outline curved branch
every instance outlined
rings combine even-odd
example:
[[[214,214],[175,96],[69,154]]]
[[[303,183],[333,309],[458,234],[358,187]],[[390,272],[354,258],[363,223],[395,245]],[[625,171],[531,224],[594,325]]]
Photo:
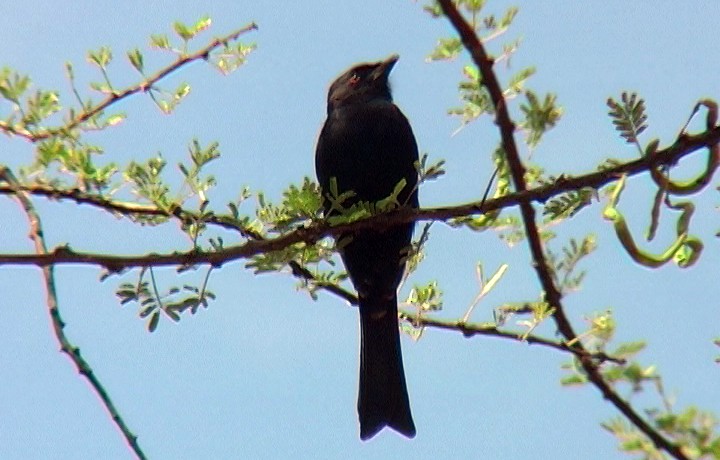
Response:
[[[501,87],[493,69],[493,61],[486,52],[483,45],[471,27],[464,19],[451,0],[438,0],[443,11],[459,34],[463,44],[471,55],[481,74],[480,83],[487,89],[496,112],[496,122],[500,131],[503,148],[506,154],[511,173],[516,190],[521,191],[526,190],[525,171],[514,138],[515,125],[510,117]],[[576,335],[561,303],[562,295],[555,284],[545,256],[535,218],[535,211],[531,204],[527,201],[520,203],[522,217],[536,272],[545,292],[546,300],[554,310],[553,317],[560,332],[568,342],[576,339]],[[624,415],[659,447],[679,459],[687,458],[677,445],[664,437],[641,417],[625,400],[620,397],[603,377],[595,363],[588,359],[579,359],[589,379],[601,392]],[[572,348],[585,349],[579,341],[575,341]]]
[[[22,137],[34,143],[55,136],[62,134],[77,127],[116,103],[134,94],[148,91],[158,82],[186,65],[198,60],[207,59],[210,53],[222,45],[235,40],[241,35],[258,28],[254,22],[246,26],[222,37],[216,38],[203,48],[194,53],[179,58],[172,64],[160,70],[148,78],[122,91],[112,93],[95,106],[81,112],[71,119],[65,125],[55,128],[44,129],[36,132],[14,126],[4,121],[0,121],[0,131]]]

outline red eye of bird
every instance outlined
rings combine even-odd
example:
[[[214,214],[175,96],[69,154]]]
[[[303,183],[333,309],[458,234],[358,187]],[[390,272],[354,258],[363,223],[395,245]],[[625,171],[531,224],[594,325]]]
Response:
[[[349,84],[354,86],[355,85],[360,81],[360,77],[356,74],[354,74],[350,77]]]

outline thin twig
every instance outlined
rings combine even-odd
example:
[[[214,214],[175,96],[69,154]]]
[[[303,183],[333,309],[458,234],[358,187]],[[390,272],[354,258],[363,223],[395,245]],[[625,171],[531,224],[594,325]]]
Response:
[[[459,12],[451,0],[439,0],[442,10],[459,34],[462,41],[480,71],[481,77],[480,82],[487,90],[494,105],[497,125],[501,134],[502,146],[505,151],[511,174],[516,190],[521,191],[526,190],[525,169],[519,154],[514,137],[515,125],[510,117],[506,102],[493,67],[494,62],[473,30]],[[520,202],[520,209],[525,230],[533,259],[533,265],[545,292],[545,299],[554,310],[553,317],[560,332],[568,342],[575,339],[576,335],[562,305],[562,294],[555,284],[545,256],[535,216],[535,211],[530,202]],[[597,365],[591,359],[580,359],[583,368],[592,382],[604,396],[657,446],[679,459],[687,458],[676,444],[667,439],[640,416],[625,400],[620,397],[603,377]],[[580,341],[576,341],[572,348],[585,350]]]
[[[530,334],[528,335],[511,331],[504,331],[491,324],[474,323],[461,320],[448,320],[423,316],[419,317],[414,313],[400,310],[399,316],[417,327],[426,327],[459,332],[469,338],[478,335],[501,338],[531,344],[535,344],[570,353],[581,359],[590,359],[599,362],[613,362],[619,364],[626,364],[624,359],[614,357],[603,352],[593,352],[569,346],[565,343],[552,340]]]
[[[110,415],[112,420],[120,430],[128,445],[139,459],[143,460],[147,458],[138,443],[137,436],[133,434],[116,408],[106,390],[97,377],[88,362],[81,356],[80,349],[72,344],[68,339],[64,330],[65,324],[60,313],[55,285],[54,270],[54,265],[46,265],[42,269],[47,299],[47,304],[55,336],[60,346],[61,351],[67,355],[75,365],[79,373],[85,377],[99,397],[102,403]],[[27,195],[18,189],[14,195],[27,217],[30,228],[30,235],[35,247],[35,251],[39,254],[47,254],[47,248],[44,238],[40,217]],[[5,167],[0,167],[0,178],[10,185],[17,184],[17,180],[9,169]]]
[[[258,28],[254,22],[244,27],[222,37],[216,38],[203,48],[194,53],[180,57],[172,64],[160,70],[148,78],[119,92],[114,92],[93,107],[82,111],[61,127],[46,129],[34,132],[23,128],[18,128],[4,121],[0,121],[0,131],[22,137],[32,142],[36,142],[65,133],[77,127],[121,100],[140,92],[147,92],[158,82],[179,69],[195,61],[207,59],[212,51],[219,47],[237,39],[241,35]]]
[[[149,269],[150,274],[151,278],[151,282],[155,296],[159,305],[160,309],[163,309],[163,305],[161,297],[158,290],[156,281],[155,279],[153,267],[149,267]]]

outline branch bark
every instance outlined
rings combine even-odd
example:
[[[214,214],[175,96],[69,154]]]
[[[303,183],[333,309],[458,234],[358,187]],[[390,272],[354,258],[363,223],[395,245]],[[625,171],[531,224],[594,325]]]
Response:
[[[147,458],[138,443],[137,437],[130,429],[112,401],[107,391],[97,377],[89,364],[82,356],[79,348],[73,345],[66,336],[64,329],[65,325],[60,312],[55,284],[54,271],[54,266],[48,265],[42,268],[43,277],[46,293],[46,301],[52,324],[54,334],[60,346],[60,350],[67,355],[77,368],[78,372],[86,378],[108,412],[113,422],[121,432],[126,442],[138,459],[143,460]],[[47,254],[47,248],[44,238],[40,217],[26,193],[16,189],[14,196],[27,217],[30,229],[29,236],[33,242],[38,255]],[[12,186],[17,183],[14,176],[6,167],[0,167],[0,178]]]
[[[482,77],[480,83],[488,90],[495,109],[496,117],[495,121],[500,131],[504,151],[506,155],[515,187],[517,191],[523,191],[527,189],[524,177],[525,170],[514,139],[515,126],[509,114],[506,101],[496,75],[493,69],[493,61],[486,52],[484,47],[472,28],[464,19],[451,0],[438,0],[444,13],[460,36],[462,42],[480,71]],[[555,284],[545,256],[535,217],[535,211],[530,201],[522,201],[520,205],[521,214],[532,256],[534,269],[545,292],[546,300],[554,309],[553,317],[560,333],[569,342],[577,338],[562,304],[562,295]],[[687,458],[676,444],[667,439],[640,416],[627,401],[620,397],[603,377],[598,367],[592,360],[580,359],[581,364],[589,379],[613,405],[654,443],[659,448],[667,452],[677,459]],[[585,349],[579,340],[575,340],[572,348]]]

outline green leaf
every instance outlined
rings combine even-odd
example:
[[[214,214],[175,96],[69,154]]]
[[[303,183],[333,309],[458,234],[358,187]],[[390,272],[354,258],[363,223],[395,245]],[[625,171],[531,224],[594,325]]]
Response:
[[[173,321],[178,322],[180,321],[180,317],[178,313],[172,309],[168,308],[166,308],[165,311],[166,315],[172,319]]]
[[[153,332],[155,331],[158,325],[159,317],[159,312],[156,311],[151,317],[148,323],[147,328],[148,326],[148,331],[152,333]]]
[[[647,116],[645,113],[645,101],[635,93],[622,92],[620,103],[612,98],[607,99],[607,104],[610,109],[608,113],[621,137],[625,139],[627,143],[639,144],[638,136],[647,128]]]
[[[152,34],[151,37],[151,46],[161,49],[169,50],[171,47],[167,35],[163,34]]]
[[[463,49],[461,40],[456,37],[451,38],[441,38],[432,52],[427,59],[429,61],[449,60],[457,57],[462,50]]]
[[[196,34],[200,32],[205,30],[211,26],[212,22],[211,18],[208,16],[203,16],[196,22],[193,28]]]
[[[190,85],[186,83],[181,83],[176,90],[174,96],[175,100],[179,102],[181,100],[190,93]]]
[[[144,69],[144,61],[143,56],[139,49],[136,48],[132,50],[127,52],[128,59],[129,59],[131,64],[136,70],[142,74]]]
[[[575,374],[561,378],[561,384],[564,386],[582,385],[587,383],[587,378],[580,374]]]
[[[519,7],[512,6],[507,10],[505,14],[500,20],[498,26],[499,28],[504,29],[509,27],[519,11]]]
[[[626,359],[638,353],[643,350],[646,346],[646,342],[642,341],[637,341],[635,342],[629,342],[621,344],[617,348],[611,355],[615,357],[620,358]]]
[[[112,52],[110,48],[103,46],[99,50],[95,51],[89,51],[87,55],[87,60],[92,63],[103,69],[109,64],[112,59]]]
[[[547,131],[556,125],[563,113],[562,108],[556,104],[556,96],[551,93],[546,94],[544,99],[541,103],[540,99],[533,91],[525,91],[527,103],[521,105],[521,109],[525,116],[525,120],[520,125],[527,130],[527,144],[531,147],[536,146]]]
[[[439,289],[436,281],[433,281],[425,285],[415,285],[411,291],[406,301],[408,304],[413,306],[422,312],[435,311],[441,310],[443,304],[442,291]]]
[[[115,126],[121,123],[126,119],[126,115],[124,113],[120,113],[110,116],[106,121],[106,125],[109,126]]]
[[[31,83],[31,81],[29,77],[21,75],[5,67],[0,72],[0,95],[6,99],[19,104],[19,99],[29,87]]]
[[[193,38],[194,34],[193,30],[190,27],[178,21],[173,24],[173,28],[175,32],[179,37],[185,41],[187,41]]]
[[[90,87],[96,91],[97,91],[104,94],[112,94],[113,92],[112,88],[106,83],[95,82],[91,82]]]

